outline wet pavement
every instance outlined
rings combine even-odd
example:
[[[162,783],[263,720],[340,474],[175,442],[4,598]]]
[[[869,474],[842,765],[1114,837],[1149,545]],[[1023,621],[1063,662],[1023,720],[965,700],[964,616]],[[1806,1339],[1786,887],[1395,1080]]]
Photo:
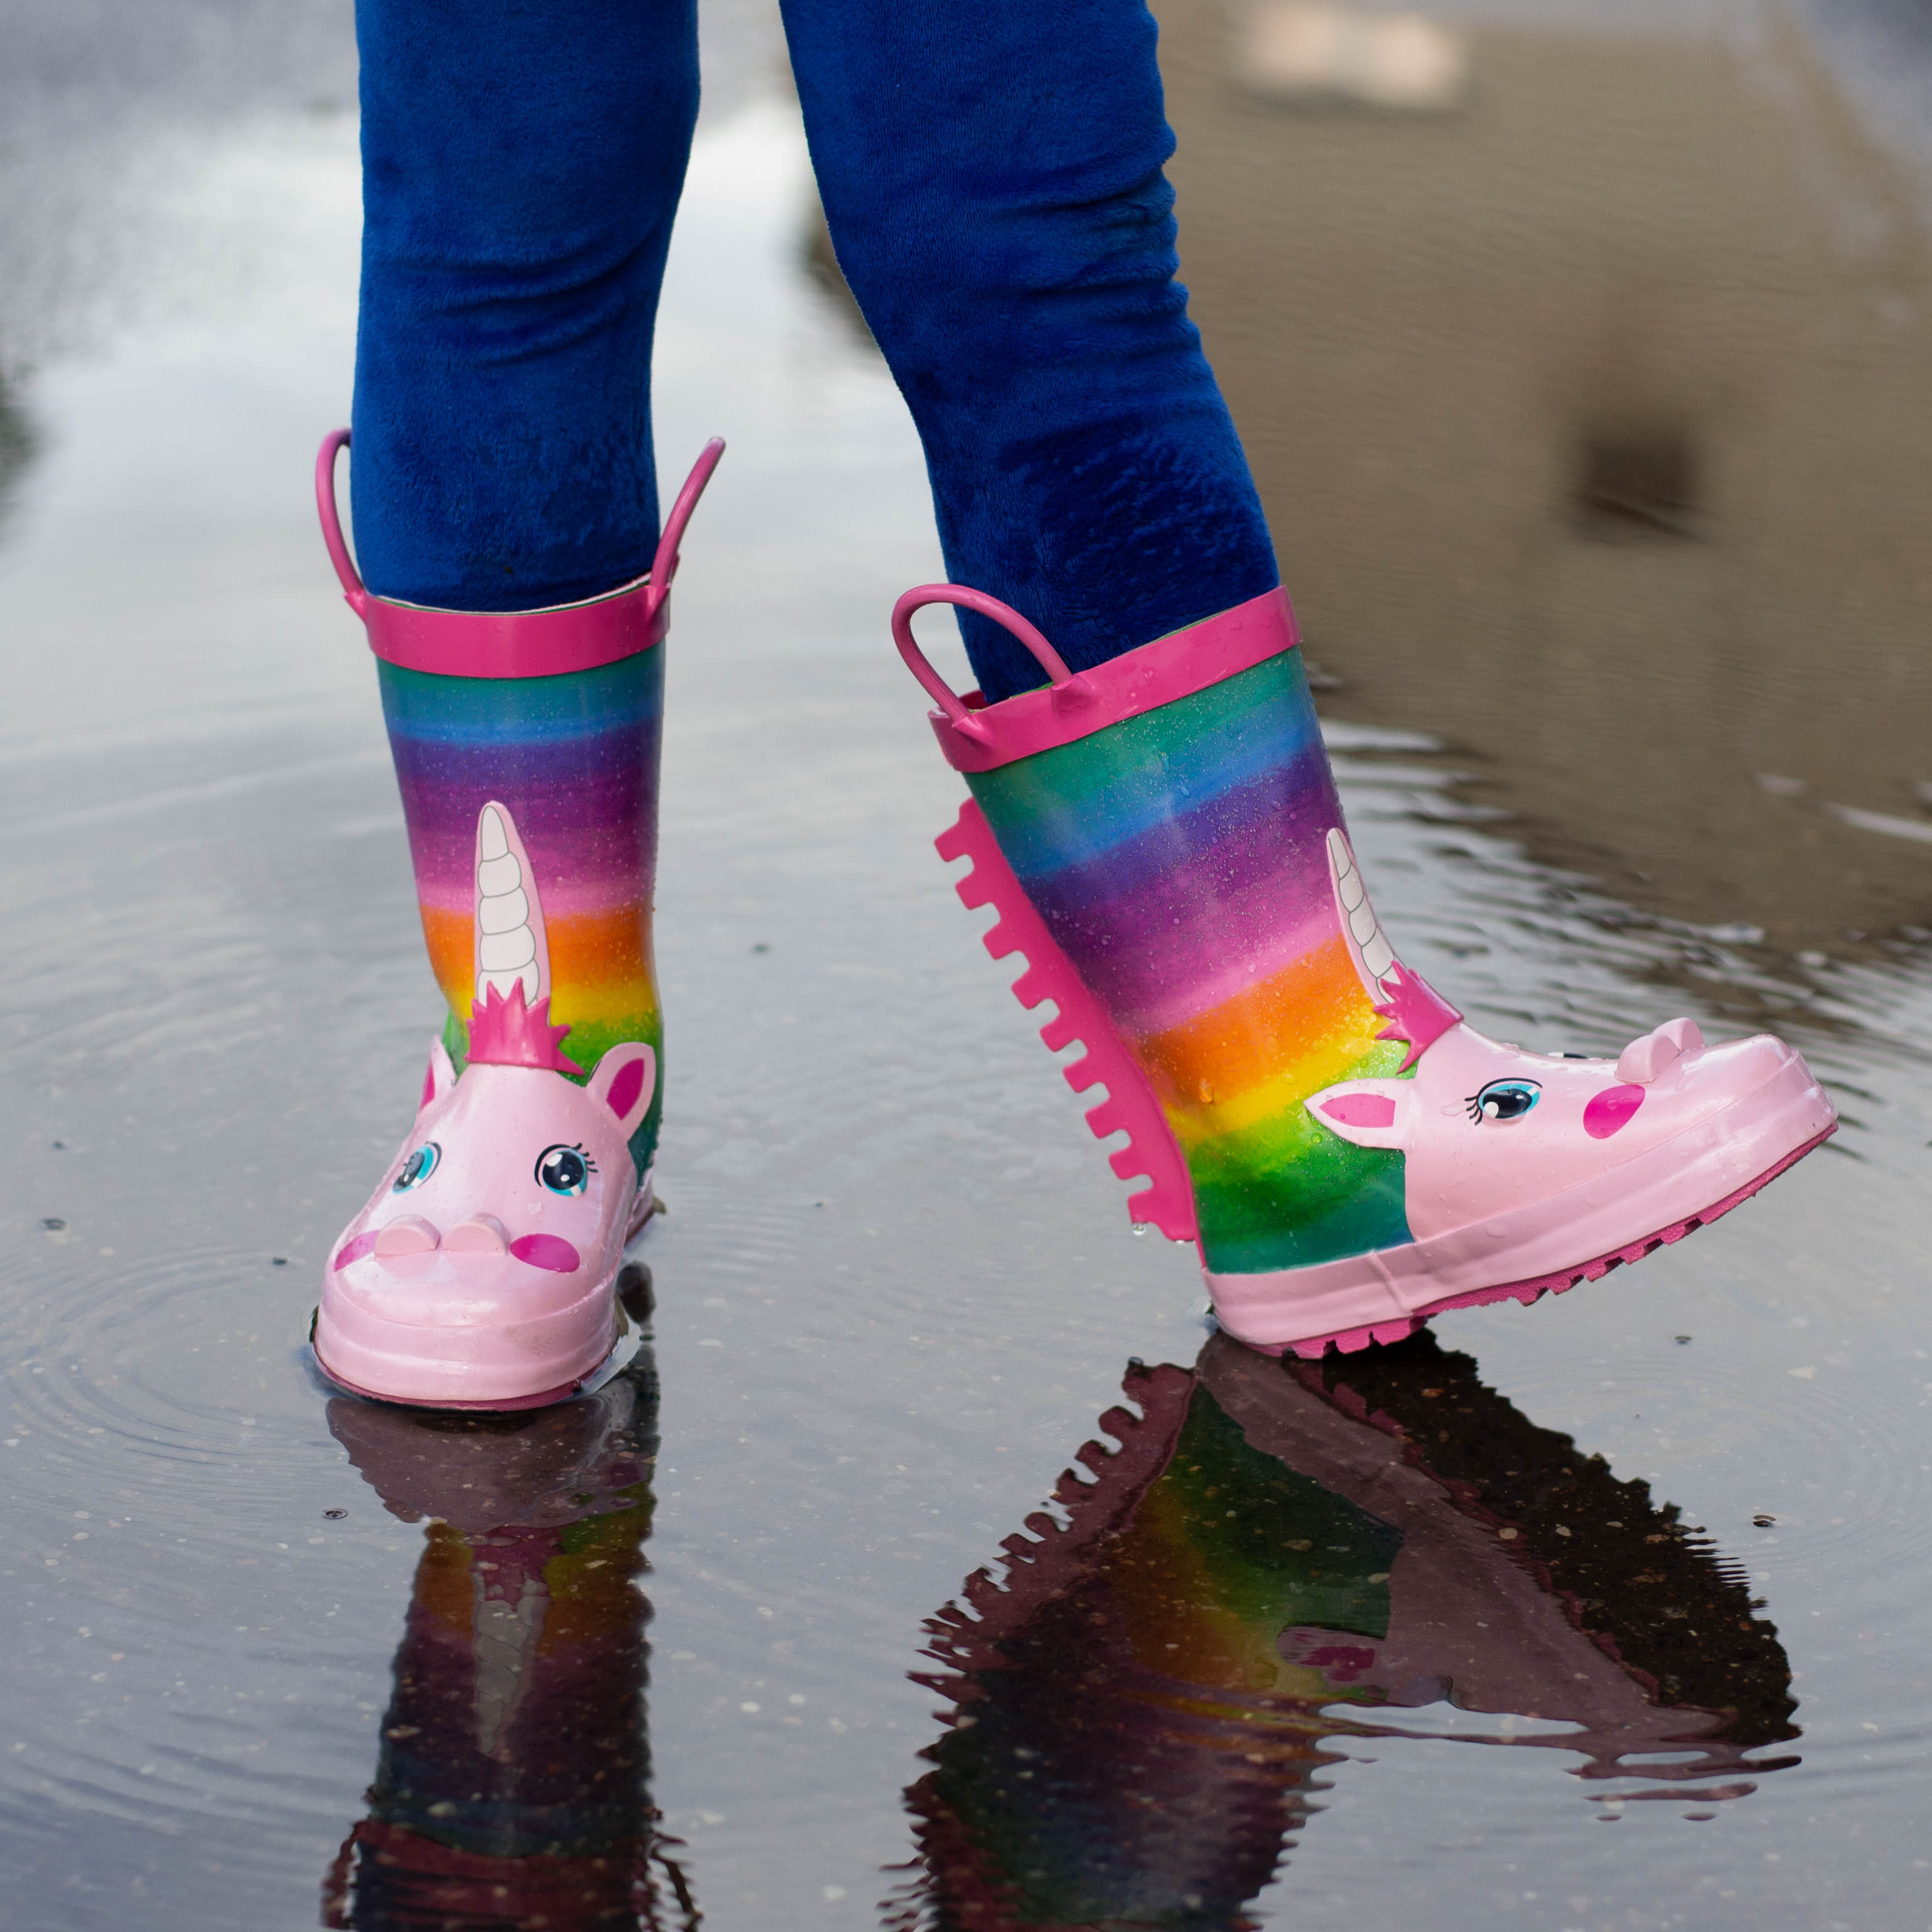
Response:
[[[1463,91],[1426,110],[1281,98],[1226,16],[1163,8],[1185,250],[1198,312],[1256,460],[1311,650],[1358,845],[1390,929],[1490,1031],[1553,1049],[1610,1048],[1688,1011],[1714,1030],[1768,1021],[1804,1048],[1844,1114],[1840,1136],[1721,1225],[1604,1282],[1444,1321],[1432,1339],[1284,1370],[1209,1334],[1190,1256],[1134,1238],[1120,1189],[963,910],[930,838],[958,802],[883,614],[906,584],[938,574],[910,427],[876,358],[812,258],[814,210],[770,22],[755,8],[706,16],[710,92],[667,290],[658,385],[661,467],[679,472],[706,434],[731,449],[686,547],[670,650],[658,942],[670,1035],[662,1180],[623,1371],[592,1396],[542,1417],[440,1425],[332,1394],[302,1341],[328,1244],[392,1151],[438,1000],[421,949],[374,688],[312,521],[310,464],[346,410],[355,300],[355,134],[345,8],[0,8],[0,1926],[1915,1928],[1932,1924],[1932,1323],[1925,1316],[1932,958],[1922,472],[1930,171],[1909,14],[1878,7],[1448,8]]]

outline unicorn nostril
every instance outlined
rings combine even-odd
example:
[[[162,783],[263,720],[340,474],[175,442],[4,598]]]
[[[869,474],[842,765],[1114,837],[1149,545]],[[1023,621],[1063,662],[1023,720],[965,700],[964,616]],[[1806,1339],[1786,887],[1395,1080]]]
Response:
[[[380,1258],[432,1252],[438,1247],[441,1238],[434,1225],[421,1216],[408,1214],[395,1216],[377,1232],[372,1251]]]
[[[505,1225],[494,1215],[479,1212],[451,1228],[442,1243],[446,1252],[500,1256],[508,1252],[510,1243]]]

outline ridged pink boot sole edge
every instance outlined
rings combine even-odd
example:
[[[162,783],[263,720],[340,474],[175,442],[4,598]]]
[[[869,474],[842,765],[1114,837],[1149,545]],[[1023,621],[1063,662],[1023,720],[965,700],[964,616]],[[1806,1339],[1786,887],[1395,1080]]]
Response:
[[[1511,1300],[1528,1307],[1546,1294],[1561,1294],[1586,1280],[1598,1280],[1613,1268],[1629,1265],[1714,1222],[1753,1196],[1836,1132],[1835,1121],[1742,1186],[1706,1208],[1586,1262],[1536,1277],[1447,1296],[1398,1318],[1290,1341],[1266,1342],[1252,1340],[1229,1328],[1230,1336],[1259,1353],[1278,1357],[1291,1352],[1302,1359],[1318,1359],[1331,1348],[1341,1353],[1354,1353],[1371,1345],[1396,1342],[1417,1332],[1436,1315]]]

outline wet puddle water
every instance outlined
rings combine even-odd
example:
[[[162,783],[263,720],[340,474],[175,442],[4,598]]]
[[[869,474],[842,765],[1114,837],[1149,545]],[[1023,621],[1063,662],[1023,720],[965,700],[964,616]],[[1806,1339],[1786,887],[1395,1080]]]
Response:
[[[1376,113],[1292,102],[1228,64],[1250,42],[1177,3],[1162,9],[1196,308],[1226,377],[1306,614],[1352,826],[1384,919],[1478,1025],[1552,1050],[1613,1048],[1686,1011],[1714,1031],[1774,1023],[1831,1087],[1845,1129],[1774,1189],[1713,1229],[1551,1304],[1479,1311],[1378,1352],[1287,1370],[1208,1334],[1184,1250],[1136,1238],[1070,1092],[977,943],[930,838],[957,808],[881,614],[937,572],[919,453],[889,382],[811,254],[813,206],[796,116],[770,80],[776,44],[762,12],[722,13],[660,336],[662,466],[716,430],[731,441],[686,548],[671,646],[658,938],[673,1057],[662,1184],[670,1211],[640,1240],[636,1321],[608,1380],[537,1416],[425,1418],[334,1394],[302,1342],[327,1245],[390,1151],[436,1017],[374,686],[310,522],[308,464],[346,403],[353,320],[356,177],[345,40],[278,63],[262,4],[260,94],[218,116],[185,67],[172,114],[130,122],[117,150],[52,111],[6,322],[34,362],[1,412],[0,1598],[10,1634],[0,1732],[0,1925],[251,1928],[1918,1925],[1927,1922],[1932,1338],[1922,1312],[1932,1007],[1919,661],[1923,576],[1900,556],[1910,464],[1928,459],[1901,387],[1870,512],[1816,508],[1873,398],[1922,374],[1908,148],[1886,144],[1910,61],[1862,93],[1871,64],[1803,15],[1715,8],[1700,29],[1605,32],[1584,8],[1450,9],[1461,104]],[[1755,219],[1798,180],[1810,278],[1724,272],[1631,164],[1616,235],[1582,224],[1576,271],[1660,291],[1769,364],[1754,316],[1838,334],[1790,368],[1789,410],[1693,418],[1711,386],[1670,329],[1627,356],[1551,296],[1484,355],[1542,211],[1583,206],[1598,146],[1627,124],[1682,156],[1727,153]],[[1786,508],[1739,491],[1783,447],[1817,480]],[[1520,446],[1472,452],[1456,478],[1431,466],[1460,419]],[[1759,564],[1816,578],[1836,615],[1780,606]],[[67,197],[99,214],[98,257],[53,247]],[[1546,95],[1564,141],[1534,194],[1524,162]],[[1582,62],[1624,122],[1558,109]],[[1375,190],[1425,165],[1432,205]],[[1303,224],[1272,254],[1242,220]]]

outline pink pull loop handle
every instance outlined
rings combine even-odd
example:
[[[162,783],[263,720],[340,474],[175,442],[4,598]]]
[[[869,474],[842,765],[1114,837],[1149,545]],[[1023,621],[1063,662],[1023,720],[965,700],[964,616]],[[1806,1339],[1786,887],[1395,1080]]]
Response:
[[[332,430],[322,440],[316,460],[315,484],[318,513],[325,542],[348,603],[358,616],[362,614],[368,599],[368,592],[350,554],[340,525],[334,483],[338,452],[350,446],[351,431],[346,427]]]
[[[361,616],[370,598],[351,556],[341,528],[334,481],[338,454],[351,443],[351,430],[341,427],[325,436],[317,456],[315,484],[318,512],[326,544],[349,604]],[[653,560],[646,597],[647,614],[653,617],[667,596],[680,560],[678,547],[691,517],[724,452],[726,446],[722,438],[713,438],[706,444],[674,502]]]
[[[957,730],[976,738],[986,735],[982,719],[945,682],[926,657],[913,634],[910,620],[917,611],[932,604],[944,603],[973,610],[998,623],[1028,650],[1050,679],[1056,710],[1080,710],[1096,701],[1098,694],[1084,675],[1072,672],[1043,634],[1018,612],[984,592],[956,584],[929,584],[910,589],[898,599],[892,615],[892,632],[901,656],[916,679]]]
[[[714,437],[706,442],[680,490],[666,519],[651,568],[646,607],[652,616],[665,601],[680,562],[679,545],[690,519],[727,447],[722,438]]]

